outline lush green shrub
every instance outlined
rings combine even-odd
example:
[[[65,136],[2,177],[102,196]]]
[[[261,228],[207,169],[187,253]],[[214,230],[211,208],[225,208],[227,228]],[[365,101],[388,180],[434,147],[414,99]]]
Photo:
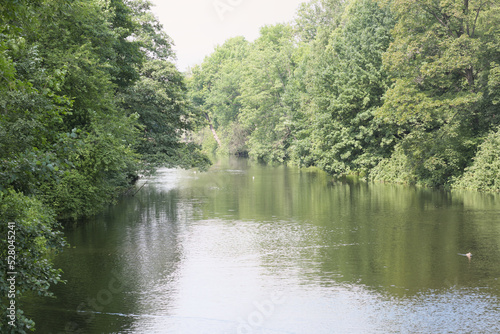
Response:
[[[408,159],[404,152],[402,146],[398,144],[395,148],[391,157],[382,160],[376,167],[372,169],[370,175],[371,179],[375,181],[395,183],[406,184],[415,184],[417,177],[411,169],[409,165]]]
[[[238,122],[231,122],[227,127],[223,129],[222,136],[222,147],[218,149],[220,152],[224,152],[228,154],[240,156],[248,156],[248,149],[247,142],[248,134],[241,126]]]
[[[424,128],[416,128],[398,143],[390,158],[382,160],[371,172],[371,178],[376,181],[393,182],[397,183],[412,184],[429,187],[449,187],[453,179],[460,176],[471,159],[477,143],[466,127],[458,123],[443,125],[441,129],[432,131]]]
[[[466,169],[466,173],[454,183],[454,188],[460,188],[484,191],[500,191],[500,127],[496,132],[492,132],[480,146],[472,165]]]
[[[48,290],[50,285],[61,282],[61,271],[53,268],[49,256],[63,248],[65,244],[60,227],[50,209],[34,198],[25,196],[12,190],[7,190],[0,193],[0,270],[2,277],[0,281],[0,290],[1,310],[0,333],[24,333],[28,330],[33,330],[34,322],[25,316],[20,307],[21,297],[29,292],[42,296],[49,296],[53,295]],[[16,314],[14,327],[7,323],[8,308],[11,304],[11,300],[15,301]],[[10,298],[12,294],[11,283],[15,286],[15,298]],[[16,272],[16,275],[7,275],[8,272]],[[13,276],[15,281],[6,281]]]

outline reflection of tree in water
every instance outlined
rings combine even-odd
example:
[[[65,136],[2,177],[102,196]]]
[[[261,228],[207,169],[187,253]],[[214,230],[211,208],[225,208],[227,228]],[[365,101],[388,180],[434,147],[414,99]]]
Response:
[[[56,293],[59,297],[54,305],[68,305],[68,310],[75,310],[80,303],[96,296],[109,282],[114,273],[126,278],[130,284],[100,311],[102,312],[141,315],[176,314],[181,306],[186,313],[194,294],[202,304],[209,304],[223,292],[234,292],[236,296],[226,297],[237,306],[240,301],[272,288],[290,289],[289,304],[297,302],[296,298],[310,298],[300,294],[311,293],[329,308],[344,302],[350,317],[357,317],[358,311],[383,313],[381,328],[413,330],[411,319],[426,313],[460,310],[462,299],[481,313],[476,327],[472,326],[472,316],[453,311],[448,324],[427,323],[427,329],[455,328],[461,321],[471,328],[486,328],[480,324],[491,320],[500,295],[498,287],[499,265],[491,261],[498,256],[498,204],[489,197],[481,198],[465,193],[453,193],[381,184],[368,184],[347,178],[336,182],[320,171],[249,164],[245,159],[215,165],[209,173],[163,170],[134,197],[125,198],[106,212],[68,233],[69,242],[78,247],[63,253],[59,259],[69,282]],[[83,328],[104,330],[154,325],[173,320],[139,317],[113,318],[115,325],[110,325],[110,315],[99,314],[86,328],[85,318],[73,311],[63,317],[76,321]],[[470,252],[474,254],[471,260],[457,254]],[[430,316],[437,321],[446,321],[436,313]],[[393,328],[386,323],[392,320]]]
[[[349,178],[332,182],[321,172],[283,167],[265,168],[258,165],[242,166],[241,173],[218,173],[202,176],[193,182],[199,187],[217,183],[219,190],[206,192],[207,199],[200,207],[204,218],[233,218],[262,222],[257,242],[265,249],[270,248],[270,254],[296,252],[296,264],[300,263],[305,273],[316,272],[324,284],[341,281],[348,282],[359,282],[383,291],[390,291],[398,295],[404,295],[430,289],[444,289],[454,285],[474,288],[480,278],[496,286],[494,279],[499,275],[500,268],[492,262],[498,242],[494,236],[499,233],[491,223],[496,220],[487,213],[499,207],[494,201],[477,199],[478,194],[460,193],[381,184],[369,184]],[[456,253],[478,253],[470,264]],[[269,260],[280,263],[280,256],[269,255]],[[493,230],[489,235],[484,233],[485,228]],[[233,165],[232,170],[239,169]]]

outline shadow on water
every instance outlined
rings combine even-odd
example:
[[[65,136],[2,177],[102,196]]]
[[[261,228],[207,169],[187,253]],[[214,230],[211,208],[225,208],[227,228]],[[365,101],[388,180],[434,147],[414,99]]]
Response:
[[[126,197],[102,214],[67,232],[67,239],[73,246],[57,258],[57,265],[63,269],[67,284],[54,287],[57,300],[33,299],[26,309],[34,317],[41,333],[265,333],[490,332],[500,331],[500,260],[500,198],[496,195],[461,192],[448,192],[383,184],[368,184],[351,178],[335,181],[320,171],[282,166],[268,167],[239,158],[216,163],[208,173],[196,173],[192,171],[161,170],[133,197]],[[473,253],[471,260],[459,254]]]

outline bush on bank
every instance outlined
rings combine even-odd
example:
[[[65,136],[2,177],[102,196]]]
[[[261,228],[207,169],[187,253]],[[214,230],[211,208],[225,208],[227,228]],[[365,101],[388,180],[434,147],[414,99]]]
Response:
[[[500,192],[500,127],[497,131],[491,132],[480,146],[473,163],[470,167],[466,168],[465,173],[453,184],[454,188],[458,188],[494,192]]]

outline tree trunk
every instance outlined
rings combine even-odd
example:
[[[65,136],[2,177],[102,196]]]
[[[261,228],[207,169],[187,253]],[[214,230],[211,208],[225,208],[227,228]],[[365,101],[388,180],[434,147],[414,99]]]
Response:
[[[223,146],[222,145],[220,140],[214,128],[210,118],[208,114],[209,113],[204,113],[204,115],[206,119],[208,122],[209,126],[214,138],[216,141],[219,147]]]
[[[472,91],[474,91],[474,83],[475,79],[474,74],[474,70],[472,66],[469,67],[469,68],[465,70],[465,75],[468,82],[469,86]]]

